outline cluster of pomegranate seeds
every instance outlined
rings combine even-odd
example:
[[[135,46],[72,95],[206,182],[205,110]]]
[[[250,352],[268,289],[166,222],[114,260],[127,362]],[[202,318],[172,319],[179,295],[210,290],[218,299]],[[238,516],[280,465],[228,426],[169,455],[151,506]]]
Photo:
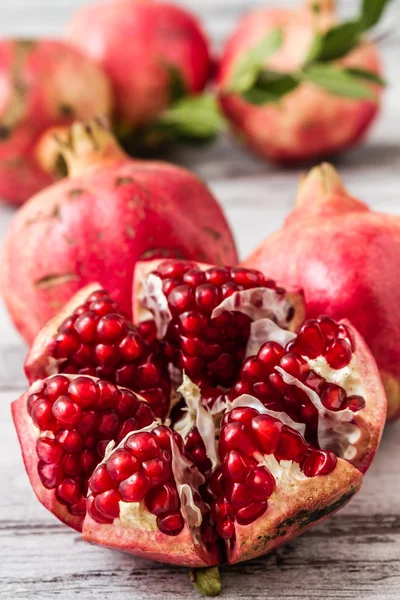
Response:
[[[202,474],[207,477],[211,474],[212,464],[210,459],[208,458],[204,442],[197,428],[194,428],[187,436],[185,440],[185,452],[197,467]]]
[[[231,539],[235,533],[235,522],[241,525],[248,525],[263,515],[268,508],[268,499],[275,490],[276,482],[269,469],[260,462],[263,456],[272,455],[279,461],[287,460],[297,462],[308,477],[329,474],[336,467],[337,457],[333,452],[314,449],[308,445],[301,434],[269,415],[261,414],[253,408],[235,408],[225,415],[222,421],[219,445],[220,456],[222,464],[213,474],[208,484],[207,491],[213,499],[211,506],[211,515],[215,522],[218,534],[225,539]]]
[[[125,442],[123,447],[119,449],[95,470],[89,484],[88,511],[91,517],[99,523],[112,523],[120,514],[120,501],[131,503],[143,502],[148,511],[157,517],[157,525],[160,531],[171,536],[177,536],[184,527],[184,520],[180,511],[180,500],[172,471],[171,436],[177,441],[179,436],[163,425],[149,432],[141,432],[132,434]]]
[[[89,479],[98,463],[103,459],[107,445],[112,440],[118,443],[130,432],[144,427],[154,422],[155,416],[148,403],[140,399],[131,391],[119,388],[112,383],[102,380],[95,380],[87,376],[72,378],[61,375],[56,375],[45,380],[40,390],[28,396],[28,412],[34,424],[41,432],[36,444],[38,459],[38,472],[45,489],[55,489],[56,499],[66,507],[72,515],[84,516],[86,510],[84,497],[87,491]]]
[[[277,287],[275,282],[266,278],[259,272],[253,269],[212,267],[202,272],[194,263],[174,260],[168,260],[161,263],[153,274],[161,277],[163,293],[166,297],[172,317],[165,339],[166,345],[165,352],[171,362],[184,371],[193,380],[205,376],[211,386],[219,385],[230,387],[234,383],[244,358],[246,346],[249,338],[251,321],[250,317],[241,312],[225,312],[214,318],[210,318],[214,310],[224,300],[239,291],[262,287],[274,289],[278,293],[284,294],[285,290]]]
[[[82,374],[102,378],[133,390],[143,396],[151,405],[157,417],[166,417],[170,403],[170,383],[162,358],[155,345],[154,332],[154,324],[142,327],[143,332],[138,331],[120,310],[117,302],[112,299],[106,291],[98,290],[90,295],[85,303],[80,306],[61,325],[54,339],[51,356],[59,361],[59,373]],[[150,345],[145,339],[152,340]]]
[[[365,407],[365,400],[360,396],[347,396],[346,391],[338,385],[330,383],[311,369],[305,358],[314,359],[318,357],[324,357],[331,368],[340,369],[350,364],[354,349],[354,345],[350,332],[346,326],[338,324],[327,316],[316,320],[309,320],[302,327],[297,337],[284,348],[276,342],[268,342],[262,346],[257,355],[246,360],[241,370],[240,379],[231,390],[229,396],[231,400],[243,394],[249,394],[256,397],[270,410],[286,412],[294,421],[305,423],[307,427],[306,439],[317,445],[318,412],[305,391],[294,385],[287,384],[275,367],[279,367],[319,394],[324,407],[335,412],[347,408],[355,412]]]

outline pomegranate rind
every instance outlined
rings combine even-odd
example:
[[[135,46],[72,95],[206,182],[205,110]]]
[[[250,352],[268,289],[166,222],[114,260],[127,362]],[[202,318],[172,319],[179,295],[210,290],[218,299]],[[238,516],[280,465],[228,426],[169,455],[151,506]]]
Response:
[[[139,557],[160,562],[192,567],[214,566],[220,563],[220,557],[218,551],[208,552],[199,547],[195,547],[191,533],[187,524],[178,536],[171,537],[164,534],[156,528],[149,530],[144,529],[140,524],[133,521],[125,524],[118,519],[109,525],[99,524],[88,515],[86,515],[83,527],[83,537],[85,541],[132,554]]]
[[[49,376],[59,373],[59,369],[56,359],[51,357],[51,346],[60,326],[64,320],[73,314],[74,310],[86,302],[90,295],[96,291],[102,289],[101,284],[93,283],[84,287],[71,298],[64,306],[40,331],[36,337],[28,354],[24,367],[25,373],[30,384],[39,379],[43,379]]]
[[[253,559],[268,553],[298,536],[340,509],[347,503],[360,488],[362,480],[362,474],[354,467],[346,461],[339,459],[336,468],[328,475],[314,477],[299,481],[295,480],[286,493],[280,486],[268,501],[268,507],[265,515],[249,525],[244,526],[236,524],[236,537],[233,547],[227,547],[227,560],[229,564],[233,564]]]
[[[32,487],[40,503],[58,518],[62,522],[79,532],[82,531],[83,517],[71,515],[66,507],[57,501],[54,489],[46,489],[41,481],[37,470],[38,458],[36,451],[36,442],[38,438],[35,428],[27,410],[28,391],[12,403],[11,408],[12,415],[21,449],[23,461]]]

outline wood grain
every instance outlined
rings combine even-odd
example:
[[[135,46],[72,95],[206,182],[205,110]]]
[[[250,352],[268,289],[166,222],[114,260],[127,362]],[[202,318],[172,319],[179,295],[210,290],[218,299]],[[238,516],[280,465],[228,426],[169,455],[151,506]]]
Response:
[[[57,522],[35,499],[24,470],[10,414],[10,402],[22,392],[25,384],[22,367],[26,348],[9,321],[4,306],[0,306],[0,599],[37,600],[107,599],[122,600],[200,598],[190,584],[186,570],[156,564],[85,544],[78,536]],[[381,448],[359,494],[344,510],[300,538],[267,557],[241,565],[222,569],[224,599],[314,600],[389,600],[400,599],[400,423],[387,428]],[[174,153],[169,158],[190,167],[207,180],[223,205],[235,231],[242,256],[246,255],[267,234],[279,227],[292,205],[300,170],[281,171],[252,157],[225,137],[211,147]],[[399,215],[400,143],[400,38],[397,34],[384,44],[383,53],[389,82],[383,115],[366,144],[346,154],[337,163],[350,190],[379,210]],[[0,4],[0,35],[55,35],[62,32],[65,20],[82,1],[73,0],[2,0]],[[237,17],[250,7],[264,4],[264,0],[186,0],[181,3],[193,7],[205,20],[206,26],[218,44],[226,37]],[[14,211],[10,207],[0,206],[0,235],[2,239]],[[347,9],[355,6],[354,2],[343,3]]]

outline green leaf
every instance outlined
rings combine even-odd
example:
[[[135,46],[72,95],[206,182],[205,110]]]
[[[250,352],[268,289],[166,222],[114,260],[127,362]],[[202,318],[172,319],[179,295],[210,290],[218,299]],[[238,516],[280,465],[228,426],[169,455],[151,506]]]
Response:
[[[220,575],[218,567],[211,567],[207,568],[191,569],[190,576],[191,580],[195,588],[205,596],[214,597],[220,594],[222,589]]]
[[[361,15],[361,27],[363,31],[365,31],[373,27],[377,24],[381,17],[386,7],[390,0],[363,0],[362,4]]]
[[[225,127],[225,122],[219,109],[218,103],[214,95],[210,93],[199,95],[187,96],[173,105],[162,113],[154,124],[155,128],[164,128],[174,133],[178,137],[185,137],[199,139],[208,139],[216,136]]]
[[[281,98],[294,90],[299,85],[299,81],[289,74],[288,74],[265,70],[260,73],[254,86],[249,90],[242,94],[246,101],[252,104],[261,105],[269,103],[275,103],[279,102]]]
[[[360,25],[359,21],[350,21],[339,24],[327,31],[322,37],[320,43],[319,52],[313,56],[313,60],[326,61],[331,61],[341,58],[349,53],[355,46],[358,42],[360,33]]]
[[[303,79],[323,88],[332,94],[357,99],[366,99],[373,100],[374,96],[368,86],[360,82],[359,78],[338,67],[326,64],[316,63],[307,67],[302,71]]]
[[[385,88],[386,84],[386,80],[374,72],[362,69],[353,67],[348,67],[343,70],[348,73],[352,75],[361,79],[375,83]]]
[[[168,87],[168,92],[169,102],[173,103],[183,98],[187,95],[188,91],[187,86],[183,78],[181,73],[178,68],[174,65],[165,62],[165,68],[167,69],[169,78]]]
[[[260,72],[263,68],[267,59],[271,56],[281,47],[283,40],[282,30],[278,28],[269,32],[267,36],[256,46],[250,50],[240,59],[227,87],[227,91],[242,93],[250,89],[254,84]]]

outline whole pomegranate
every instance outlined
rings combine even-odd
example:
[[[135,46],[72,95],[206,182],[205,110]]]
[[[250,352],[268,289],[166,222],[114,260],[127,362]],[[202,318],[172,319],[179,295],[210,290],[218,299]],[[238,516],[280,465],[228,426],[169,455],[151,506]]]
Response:
[[[217,202],[205,185],[187,170],[161,162],[133,161],[124,154],[113,137],[100,121],[96,120],[88,124],[74,124],[64,144],[60,139],[60,151],[67,165],[69,177],[37,195],[17,213],[7,233],[2,260],[1,277],[2,291],[12,318],[22,335],[30,342],[39,330],[80,288],[96,280],[111,292],[112,298],[120,303],[122,310],[131,315],[133,271],[136,261],[152,257],[173,256],[219,263],[237,264],[237,256],[231,231]]]
[[[194,16],[180,7],[170,3],[145,0],[119,0],[98,3],[78,10],[68,28],[67,40],[102,66],[112,82],[115,96],[117,117],[122,131],[146,125],[159,115],[161,111],[167,107],[177,94],[198,92],[203,89],[209,76],[210,66],[208,42],[200,25]]]
[[[342,94],[337,85],[348,84],[337,71],[321,72],[327,63],[319,62],[307,73],[308,78],[304,78],[304,68],[316,39],[316,32],[324,32],[336,25],[335,1],[331,0],[309,0],[298,9],[268,7],[254,11],[244,18],[227,43],[221,61],[219,77],[220,103],[224,113],[238,137],[258,155],[279,162],[294,162],[326,157],[353,145],[361,140],[378,114],[380,102],[380,88],[376,85],[370,85],[370,98],[344,97],[352,95],[353,91]],[[272,88],[272,93],[282,92],[282,85],[286,93],[272,100],[253,101],[231,90],[232,79],[251,54],[258,52],[257,48],[270,33],[279,30],[283,37],[282,45],[265,61],[267,82]],[[365,70],[378,75],[381,71],[377,49],[373,44],[363,40],[334,65],[359,72]],[[288,78],[279,80],[279,73],[286,73]],[[296,78],[301,78],[300,86]]]
[[[12,404],[13,414],[28,475],[39,500],[62,521],[82,532],[85,540],[163,562],[200,567],[221,563],[220,542],[224,542],[227,563],[236,563],[265,554],[340,508],[356,493],[379,444],[386,413],[386,400],[375,362],[362,338],[347,321],[336,321],[326,316],[300,323],[303,308],[300,294],[288,292],[253,268],[223,267],[170,259],[138,264],[135,276],[135,315],[138,325],[134,327],[107,292],[94,285],[83,290],[38,334],[26,364],[26,373],[33,384],[26,394]],[[210,389],[220,396],[208,402]]]
[[[334,168],[327,163],[315,168],[301,181],[295,209],[288,218],[283,228],[269,237],[245,260],[244,266],[256,268],[272,276],[279,276],[285,285],[299,285],[305,290],[307,316],[312,318],[324,313],[336,319],[347,318],[353,323],[364,337],[376,359],[388,398],[388,418],[393,419],[400,416],[400,376],[399,365],[400,343],[400,321],[396,307],[397,282],[400,277],[400,221],[399,217],[372,212],[365,204],[350,196]]]
[[[70,124],[76,119],[90,119],[98,115],[110,116],[112,109],[112,98],[111,85],[100,67],[80,52],[63,42],[52,40],[31,41],[29,40],[0,40],[0,199],[19,205],[37,192],[65,174],[61,165],[48,153],[49,149],[44,141],[46,132],[51,128]]]

